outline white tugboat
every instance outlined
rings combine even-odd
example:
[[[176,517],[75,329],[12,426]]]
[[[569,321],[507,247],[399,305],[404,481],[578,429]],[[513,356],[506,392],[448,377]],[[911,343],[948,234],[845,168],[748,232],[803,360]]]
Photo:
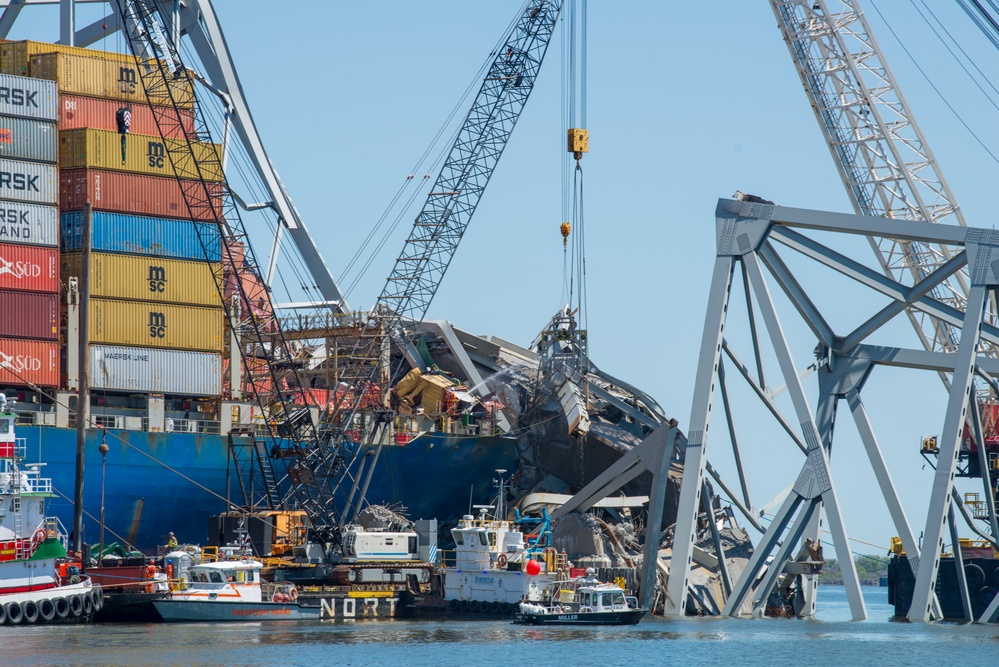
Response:
[[[515,612],[522,601],[542,603],[550,598],[555,582],[563,578],[568,570],[566,559],[547,544],[547,521],[535,534],[527,536],[511,522],[504,519],[505,482],[502,478],[503,470],[499,470],[497,510],[492,518],[488,515],[493,506],[476,506],[480,516],[465,515],[451,532],[455,543],[454,555],[444,554],[442,568],[444,597],[449,611],[508,614]]]
[[[624,590],[615,584],[599,582],[589,571],[586,576],[564,581],[557,582],[550,601],[540,604],[527,601],[520,603],[515,622],[521,624],[541,625],[546,624],[571,625],[636,625],[649,610],[639,607],[635,597],[626,596]]]
[[[10,410],[5,396],[0,393],[0,625],[87,621],[104,605],[101,587],[92,585],[89,578],[80,574],[78,566],[66,563],[68,543],[66,533],[58,519],[46,516],[46,499],[53,497],[51,480],[40,475],[40,464],[24,464],[25,444],[15,436],[15,415]]]

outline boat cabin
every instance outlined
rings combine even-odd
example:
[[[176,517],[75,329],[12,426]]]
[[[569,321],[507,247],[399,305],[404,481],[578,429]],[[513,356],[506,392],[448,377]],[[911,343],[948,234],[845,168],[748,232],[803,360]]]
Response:
[[[615,584],[607,583],[602,583],[591,577],[577,579],[556,583],[553,599],[556,603],[572,605],[573,609],[584,612],[620,611],[638,608],[637,598],[630,596],[626,596],[624,590]]]
[[[224,599],[235,598],[244,601],[258,601],[262,600],[260,573],[263,564],[254,560],[244,560],[234,561],[223,561],[203,563],[191,566],[181,585],[174,593],[174,598],[189,599]]]

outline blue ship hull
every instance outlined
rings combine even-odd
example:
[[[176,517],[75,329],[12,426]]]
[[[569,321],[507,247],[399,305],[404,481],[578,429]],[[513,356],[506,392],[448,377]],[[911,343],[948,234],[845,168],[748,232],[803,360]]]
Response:
[[[98,448],[103,437],[100,430],[88,430],[86,442],[84,496],[84,542],[98,542],[102,489],[105,509],[105,542],[127,542],[132,534],[134,546],[148,552],[166,543],[168,533],[173,531],[181,542],[200,544],[208,542],[208,518],[226,510],[227,438],[219,435],[108,430],[105,440],[109,448],[104,466]],[[445,522],[465,513],[471,490],[473,502],[487,502],[493,493],[492,480],[496,468],[515,470],[518,460],[514,438],[465,436],[436,433],[424,435],[403,446],[387,446],[383,449],[366,495],[370,503],[396,503],[404,505],[410,518],[437,518]],[[48,507],[71,531],[75,482],[76,430],[49,426],[18,426],[17,437],[26,439],[27,461],[44,463],[43,474],[51,478],[56,495]],[[241,502],[234,474],[229,482],[232,501]],[[279,477],[284,473],[275,461]]]

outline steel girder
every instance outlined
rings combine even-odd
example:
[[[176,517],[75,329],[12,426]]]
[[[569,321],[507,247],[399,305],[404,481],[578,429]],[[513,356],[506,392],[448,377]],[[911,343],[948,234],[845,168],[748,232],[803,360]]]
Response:
[[[697,372],[674,545],[667,614],[683,615],[701,490],[707,466],[707,440],[715,386],[720,386],[728,418],[728,396],[720,353],[729,356],[764,407],[776,417],[795,444],[806,446],[806,458],[792,489],[721,612],[735,615],[748,598],[758,613],[802,536],[817,537],[820,513],[825,512],[841,561],[853,618],[867,616],[852,563],[848,538],[828,465],[833,439],[837,402],[845,399],[890,515],[918,577],[909,619],[921,621],[940,617],[934,591],[945,531],[956,530],[953,522],[954,472],[968,409],[976,410],[970,384],[975,373],[994,383],[999,374],[999,362],[978,350],[980,341],[999,342],[999,330],[984,322],[986,301],[999,285],[999,231],[815,211],[722,199],[716,210],[717,250]],[[875,368],[884,365],[951,375],[940,456],[923,531],[923,544],[931,551],[922,555],[861,399],[862,387]],[[892,300],[849,334],[838,336],[780,257],[778,248],[790,249]],[[949,259],[905,285],[806,236],[811,231],[949,245]],[[773,390],[764,384],[756,317],[749,317],[751,342],[758,369],[748,368],[738,361],[724,332],[737,264],[747,278],[747,305],[760,311],[797,419],[782,418],[773,401]],[[919,310],[945,322],[960,334],[957,347],[951,352],[868,345],[865,338],[906,310]],[[764,268],[817,339],[818,409],[813,418],[764,275]],[[932,297],[933,287],[962,270],[970,279],[970,293],[963,309]],[[814,612],[814,590],[806,588],[806,614]],[[742,479],[740,457],[751,455],[744,447],[735,460]],[[982,619],[992,618],[997,611],[994,604]],[[765,568],[767,557],[776,554],[772,567]]]
[[[665,496],[671,457],[674,448],[680,440],[676,420],[670,420],[654,430],[638,445],[629,451],[551,514],[553,521],[572,512],[585,512],[597,502],[645,472],[653,474],[646,526],[641,579],[642,606],[652,609],[659,550],[659,537],[662,527]],[[727,566],[715,533],[720,565],[724,580],[728,579]]]

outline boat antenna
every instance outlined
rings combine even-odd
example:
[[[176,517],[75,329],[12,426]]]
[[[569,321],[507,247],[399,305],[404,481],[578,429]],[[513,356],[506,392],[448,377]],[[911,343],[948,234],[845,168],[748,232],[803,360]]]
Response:
[[[492,480],[497,487],[498,491],[496,506],[496,515],[497,519],[502,521],[505,520],[506,515],[505,504],[505,496],[506,486],[503,474],[507,472],[505,469],[496,469],[497,479]]]
[[[470,489],[469,504],[468,514],[470,515],[472,514],[473,504],[472,506],[473,501],[474,485],[470,485]]]

